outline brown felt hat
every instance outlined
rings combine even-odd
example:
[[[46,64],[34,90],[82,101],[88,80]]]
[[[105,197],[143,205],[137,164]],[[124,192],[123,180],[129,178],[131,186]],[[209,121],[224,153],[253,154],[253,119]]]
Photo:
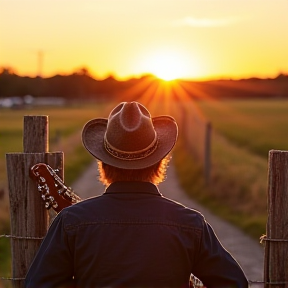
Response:
[[[178,134],[178,127],[175,119],[169,116],[160,116],[152,118],[148,110],[141,104],[137,102],[123,102],[116,106],[111,112],[108,119],[101,118],[93,119],[86,123],[82,132],[82,140],[85,147],[94,157],[103,162],[112,166],[124,169],[140,169],[152,166],[164,158],[171,150],[176,142]]]

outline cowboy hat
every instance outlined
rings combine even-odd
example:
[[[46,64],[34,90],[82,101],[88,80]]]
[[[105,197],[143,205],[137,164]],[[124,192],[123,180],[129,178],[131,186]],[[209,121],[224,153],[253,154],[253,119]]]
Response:
[[[82,141],[86,149],[97,159],[112,166],[124,169],[140,169],[152,166],[164,158],[171,150],[176,142],[178,134],[178,128],[175,119],[169,116],[160,116],[152,118],[148,110],[141,104],[137,102],[122,102],[113,109],[109,115],[108,119],[100,118],[93,119],[86,123],[82,132]]]

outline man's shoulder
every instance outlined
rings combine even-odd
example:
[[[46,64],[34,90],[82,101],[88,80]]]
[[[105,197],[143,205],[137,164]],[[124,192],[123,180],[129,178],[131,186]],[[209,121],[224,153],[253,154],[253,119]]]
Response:
[[[165,204],[167,210],[166,214],[167,214],[169,218],[172,218],[179,222],[183,224],[183,226],[191,227],[195,228],[202,229],[205,221],[203,214],[199,211],[190,207],[188,207],[181,203],[171,199],[162,196],[162,200]]]
[[[177,201],[170,198],[169,198],[162,196],[163,202],[164,200],[167,204],[172,206],[176,209],[182,210],[184,212],[190,214],[194,214],[200,217],[200,218],[204,217],[200,211],[191,207],[189,207],[180,202]]]
[[[85,215],[89,216],[93,210],[98,209],[97,206],[101,207],[102,198],[102,194],[101,196],[97,196],[89,198],[65,208],[61,211],[61,213],[65,219],[75,219],[79,218],[81,219],[85,218]]]

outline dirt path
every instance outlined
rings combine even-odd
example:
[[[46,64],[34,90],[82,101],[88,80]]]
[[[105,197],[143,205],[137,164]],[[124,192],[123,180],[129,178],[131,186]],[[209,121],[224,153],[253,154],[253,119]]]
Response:
[[[250,281],[263,281],[264,253],[264,248],[255,240],[246,235],[241,231],[213,214],[205,208],[188,197],[179,185],[173,164],[168,170],[168,175],[167,180],[159,185],[160,191],[164,196],[179,202],[191,208],[193,208],[201,212],[212,226],[223,245],[234,257],[239,262]],[[87,170],[71,187],[83,198],[87,198],[102,194],[104,191],[104,186],[100,184],[97,180],[98,175],[96,162],[94,162]],[[254,284],[250,287],[263,287],[259,284]]]

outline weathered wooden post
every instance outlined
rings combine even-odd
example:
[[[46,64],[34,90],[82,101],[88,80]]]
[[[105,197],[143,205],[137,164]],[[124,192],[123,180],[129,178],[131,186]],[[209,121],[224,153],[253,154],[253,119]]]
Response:
[[[23,143],[23,147],[24,153],[10,153],[6,154],[6,159],[10,205],[11,233],[12,269],[12,281],[13,287],[24,287],[24,282],[27,271],[40,245],[42,239],[47,231],[49,220],[48,214],[40,195],[37,190],[37,185],[29,176],[30,168],[34,165],[40,162],[49,164],[52,168],[61,170],[63,175],[63,152],[49,153],[49,145],[48,141],[49,135],[49,129],[48,116],[24,116]]]
[[[210,122],[207,122],[205,126],[205,137],[204,141],[205,143],[204,152],[204,170],[205,184],[208,185],[209,185],[210,181],[211,167],[211,135],[212,127]]]
[[[288,287],[288,151],[271,150],[269,153],[268,174],[268,215],[266,237],[264,238],[265,242],[265,254],[264,277],[265,288],[279,288]]]

